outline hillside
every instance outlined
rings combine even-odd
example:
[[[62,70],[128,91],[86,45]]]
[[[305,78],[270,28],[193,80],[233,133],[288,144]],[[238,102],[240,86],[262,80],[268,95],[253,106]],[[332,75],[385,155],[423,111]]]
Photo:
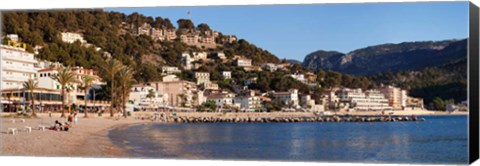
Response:
[[[436,42],[408,42],[397,44],[386,44],[358,49],[346,54],[334,51],[326,51],[320,50],[312,53],[306,56],[301,65],[312,70],[328,70],[360,76],[365,76],[378,85],[383,84],[394,85],[408,90],[410,95],[423,98],[427,105],[431,103],[436,96],[444,100],[454,99],[457,103],[466,100],[467,94],[467,39],[462,40],[448,40]]]
[[[462,40],[448,40],[435,42],[431,41],[423,42],[406,42],[398,44],[386,44],[368,47],[355,50],[346,54],[333,51],[316,51],[306,56],[302,64],[305,67],[312,70],[324,69],[325,70],[332,70],[344,73],[359,75],[370,75],[385,72],[394,72],[408,70],[419,70],[428,67],[440,66],[447,63],[462,60],[460,59],[466,58],[467,46],[467,39]]]
[[[18,34],[23,43],[27,43],[27,50],[33,52],[35,45],[44,48],[39,50],[38,58],[54,61],[59,61],[67,65],[97,69],[105,57],[104,52],[110,53],[112,57],[120,60],[125,64],[133,66],[136,70],[135,78],[140,81],[153,81],[162,79],[159,74],[163,65],[180,67],[179,60],[179,54],[188,51],[205,51],[209,53],[224,51],[227,57],[235,55],[243,55],[252,59],[254,64],[260,64],[266,62],[278,62],[279,60],[276,56],[242,39],[231,42],[223,42],[221,31],[215,40],[217,44],[215,48],[200,48],[187,45],[178,39],[166,41],[153,40],[150,36],[133,34],[132,31],[146,23],[152,27],[163,29],[176,30],[177,34],[191,30],[196,30],[204,33],[211,28],[205,23],[196,25],[189,20],[182,19],[177,21],[177,29],[168,18],[158,17],[154,18],[135,13],[128,15],[117,12],[107,12],[100,10],[70,10],[50,12],[37,11],[25,12],[3,12],[2,34]],[[69,32],[80,33],[88,43],[95,47],[85,47],[79,42],[71,44],[62,42],[60,32]],[[97,46],[101,51],[96,50]]]

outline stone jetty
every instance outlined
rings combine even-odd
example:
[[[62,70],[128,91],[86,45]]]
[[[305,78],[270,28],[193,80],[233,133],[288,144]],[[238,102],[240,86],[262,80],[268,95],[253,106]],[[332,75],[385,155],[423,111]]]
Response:
[[[179,117],[173,117],[173,122],[178,123],[283,123],[306,122],[396,122],[419,121],[427,121],[423,118],[414,118],[407,116],[326,116],[304,117],[189,117],[181,116]]]

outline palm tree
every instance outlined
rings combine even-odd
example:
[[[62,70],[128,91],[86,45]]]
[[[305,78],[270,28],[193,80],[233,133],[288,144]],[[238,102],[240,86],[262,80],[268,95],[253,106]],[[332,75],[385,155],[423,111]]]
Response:
[[[111,101],[110,114],[112,118],[113,116],[114,96],[114,90],[115,86],[114,85],[115,80],[115,75],[122,69],[123,65],[120,61],[119,61],[115,59],[111,58],[107,60],[105,64],[101,66],[105,74],[110,78],[111,88]]]
[[[72,83],[77,82],[76,76],[71,67],[61,67],[57,69],[57,73],[52,75],[51,78],[58,82],[61,86],[62,105],[62,112],[61,117],[65,117],[65,90],[67,85]]]
[[[84,75],[86,76],[82,76],[81,80],[82,84],[82,88],[85,90],[85,94],[84,101],[85,102],[84,109],[84,116],[85,118],[88,117],[87,110],[87,98],[89,91],[89,89],[92,85],[95,80],[95,78],[93,76],[89,75]]]
[[[118,79],[120,86],[119,84],[121,91],[121,99],[123,111],[123,115],[126,119],[127,116],[126,107],[127,96],[128,97],[132,83],[135,81],[133,77],[134,70],[132,68],[125,66],[119,71],[118,75]]]
[[[155,96],[155,91],[154,93],[153,89],[150,89],[148,92],[147,96],[146,97],[150,99],[150,103],[151,111],[153,111],[153,109],[151,105],[152,105],[152,98],[156,97]]]
[[[30,80],[25,81],[23,84],[24,89],[28,90],[30,93],[32,109],[32,117],[36,117],[34,101],[35,101],[34,91],[38,86],[38,82],[37,82],[32,79],[28,79]]]

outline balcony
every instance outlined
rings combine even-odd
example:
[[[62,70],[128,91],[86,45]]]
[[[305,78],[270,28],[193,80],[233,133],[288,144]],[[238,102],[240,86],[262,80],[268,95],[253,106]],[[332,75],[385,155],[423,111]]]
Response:
[[[10,60],[14,61],[23,62],[35,63],[38,61],[34,60],[33,55],[32,56],[26,55],[28,56],[17,54],[19,53],[8,53],[10,54],[6,54],[2,55],[2,58],[5,60]]]
[[[25,66],[16,65],[2,64],[2,66],[4,70],[20,72],[28,73],[32,74],[36,72],[34,67],[33,66],[29,67]]]
[[[9,81],[22,82],[26,81],[30,78],[29,77],[13,76],[3,76],[2,79],[4,81]]]

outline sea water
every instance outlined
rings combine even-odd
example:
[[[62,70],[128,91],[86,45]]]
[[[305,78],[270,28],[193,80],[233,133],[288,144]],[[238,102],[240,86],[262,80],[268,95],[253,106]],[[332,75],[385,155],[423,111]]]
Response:
[[[428,121],[422,122],[328,122],[294,123],[209,123],[143,124],[114,129],[110,131],[109,136],[113,143],[125,149],[132,157],[147,158],[213,159],[252,160],[310,161],[358,162],[381,163],[420,163],[443,164],[466,164],[468,160],[467,116],[423,116]]]

